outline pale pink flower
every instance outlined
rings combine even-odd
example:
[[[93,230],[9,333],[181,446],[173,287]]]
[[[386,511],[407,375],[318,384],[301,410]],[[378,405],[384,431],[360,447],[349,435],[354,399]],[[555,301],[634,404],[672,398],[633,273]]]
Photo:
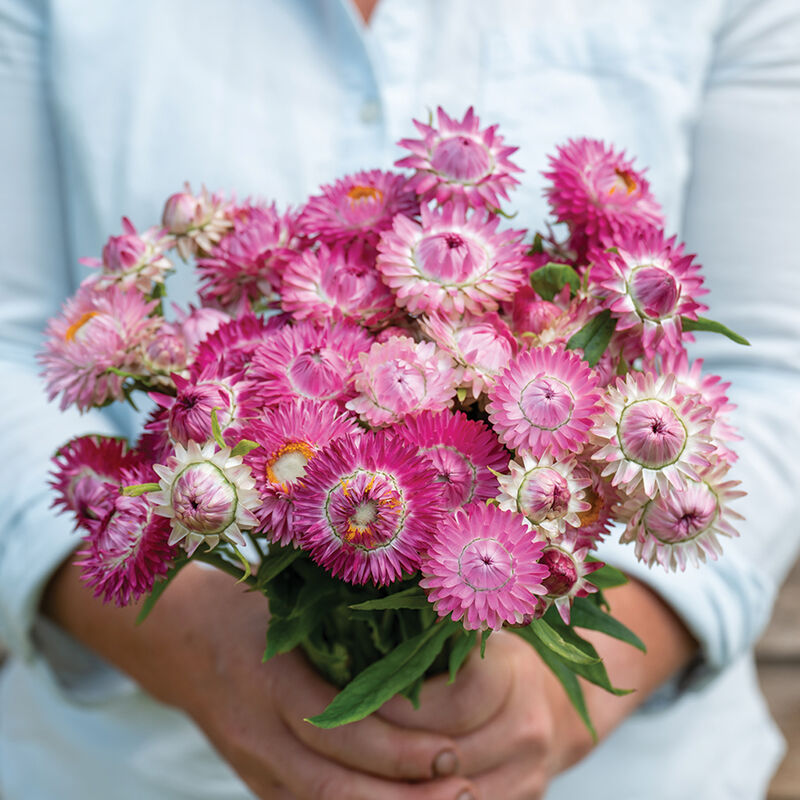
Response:
[[[258,393],[264,407],[271,407],[294,397],[304,397],[316,400],[335,400],[343,402],[354,395],[353,377],[358,368],[359,354],[366,352],[372,343],[372,338],[366,330],[348,320],[321,324],[305,321],[285,326],[256,349],[248,376],[258,383]]]
[[[281,300],[282,308],[296,319],[310,319],[323,320],[328,318],[349,317],[366,326],[371,326],[384,321],[397,311],[392,293],[382,281],[375,265],[375,251],[359,242],[346,248],[340,244],[331,250],[323,243],[315,250],[307,250],[290,259],[282,275]]]
[[[147,295],[153,290],[156,284],[163,284],[167,275],[174,270],[172,262],[164,255],[171,243],[169,238],[162,229],[153,227],[140,234],[128,218],[123,217],[122,221],[123,235],[110,237],[102,251],[102,259],[86,258],[80,259],[81,263],[88,266],[101,268],[101,272],[91,280],[97,288],[102,289],[115,284],[124,290],[136,289]]]
[[[490,422],[502,441],[512,448],[529,451],[538,459],[548,448],[556,459],[572,453],[580,453],[589,439],[589,433],[601,408],[597,379],[592,370],[576,353],[559,348],[545,347],[522,352],[514,359],[489,393],[490,402],[487,406]]]
[[[624,542],[635,542],[636,556],[650,566],[658,562],[665,570],[685,570],[688,562],[696,567],[708,557],[715,561],[723,552],[718,536],[735,537],[739,535],[731,522],[743,517],[728,507],[729,502],[746,493],[737,489],[741,482],[733,480],[724,481],[727,465],[721,465],[707,472],[699,479],[686,478],[683,488],[670,487],[651,498],[636,496],[630,499],[623,509],[622,516],[628,519],[628,525],[620,540]]]
[[[523,452],[521,464],[512,460],[508,465],[511,474],[498,476],[500,492],[497,496],[500,508],[521,513],[528,521],[549,538],[562,534],[568,525],[580,526],[580,513],[591,509],[591,505],[585,499],[585,490],[591,483],[589,478],[578,473],[575,457],[568,457],[557,461],[548,453],[537,459]]]
[[[177,321],[177,325],[184,340],[186,351],[190,355],[198,344],[212,334],[224,323],[231,321],[231,317],[221,310],[202,306],[198,308],[190,305],[186,312],[174,304],[172,305]]]
[[[418,453],[428,460],[436,472],[436,480],[441,486],[445,500],[446,510],[451,512],[474,501],[484,501],[495,496],[497,489],[497,481],[494,474],[504,467],[508,458],[508,453],[499,442],[495,434],[481,421],[468,419],[464,413],[445,411],[423,413],[408,417],[391,429],[397,435],[418,448]]]
[[[517,342],[508,327],[496,312],[476,316],[466,314],[457,320],[434,313],[420,319],[419,323],[424,333],[438,345],[441,350],[450,354],[458,364],[464,367],[463,386],[469,388],[474,398],[493,386],[499,374],[503,372],[517,351]]]
[[[185,340],[176,326],[158,317],[158,326],[154,329],[150,338],[142,342],[141,359],[143,370],[149,379],[151,384],[172,388],[173,382],[169,376],[173,373],[181,373],[187,366],[187,354]]]
[[[450,406],[463,375],[463,370],[455,364],[449,355],[441,351],[431,342],[415,342],[407,337],[391,337],[387,343],[374,343],[368,351],[359,356],[360,371],[356,372],[354,385],[357,395],[346,403],[347,408],[358,414],[371,425],[379,426],[399,422],[404,416],[427,410],[437,411]]]
[[[199,195],[193,195],[190,185],[186,183],[182,192],[171,195],[166,201],[162,216],[162,223],[167,232],[173,236],[180,256],[185,262],[190,256],[209,252],[222,236],[232,225],[233,204],[221,195],[209,193],[204,185]]]
[[[674,375],[658,376],[652,373],[629,373],[625,379],[619,378],[615,385],[609,386],[605,399],[605,409],[592,433],[600,447],[591,457],[605,463],[602,476],[611,476],[612,484],[631,494],[640,484],[648,497],[654,497],[656,490],[666,493],[670,486],[679,489],[684,486],[686,477],[698,479],[697,469],[708,467],[708,457],[714,448],[709,438],[711,421],[708,407],[697,403],[695,397],[681,398],[676,394]]]
[[[462,199],[477,208],[488,207],[491,211],[501,205],[501,198],[508,200],[508,191],[520,182],[512,175],[523,171],[508,158],[519,148],[504,146],[502,137],[496,133],[496,124],[481,130],[479,119],[470,106],[461,122],[449,117],[441,108],[437,109],[438,128],[414,120],[414,124],[422,135],[422,139],[403,139],[398,144],[413,153],[396,162],[396,166],[417,170],[410,182],[424,201],[434,199],[440,204],[452,199]]]
[[[252,529],[259,524],[253,512],[260,503],[250,468],[243,465],[241,456],[232,457],[230,448],[218,449],[213,440],[201,446],[191,440],[186,447],[176,443],[174,452],[165,465],[156,464],[153,468],[159,477],[160,490],[149,494],[150,501],[154,504],[156,513],[170,519],[172,528],[169,538],[169,545],[180,543],[190,556],[202,542],[211,550],[222,540],[244,547],[243,529]]]
[[[523,231],[497,231],[500,218],[491,216],[482,211],[467,212],[465,205],[449,203],[440,209],[432,210],[422,205],[422,224],[402,216],[395,217],[393,229],[384,233],[378,246],[379,254],[377,264],[385,282],[395,294],[397,303],[411,314],[439,311],[447,315],[459,315],[467,311],[477,314],[498,309],[500,303],[511,298],[524,279],[524,247],[521,243]]]
[[[306,467],[319,451],[330,442],[343,436],[352,437],[360,435],[361,430],[352,416],[343,412],[337,404],[330,402],[323,403],[305,399],[294,399],[272,409],[259,418],[245,423],[239,430],[240,436],[261,445],[244,456],[244,463],[251,468],[262,503],[255,512],[260,522],[258,530],[265,533],[270,541],[284,546],[294,542],[296,534],[293,516],[293,500],[298,483],[305,475]]]
[[[665,239],[663,231],[653,228],[625,232],[613,239],[614,249],[592,251],[593,265],[590,273],[590,279],[603,301],[602,306],[610,309],[617,322],[617,331],[627,331],[641,338],[644,353],[651,358],[656,350],[673,350],[681,348],[682,318],[696,319],[698,313],[708,309],[695,299],[706,293],[699,273],[700,266],[693,262],[693,256],[683,254],[683,245],[677,245],[675,237]]]
[[[419,214],[419,204],[414,191],[407,186],[407,179],[404,175],[386,171],[373,170],[355,173],[339,179],[332,185],[322,185],[320,195],[312,196],[299,215],[298,227],[306,236],[315,237],[328,244],[347,243],[357,240],[376,245],[382,231],[391,228],[393,218],[399,214],[409,217]]]
[[[461,621],[466,630],[483,629],[499,630],[505,624],[521,624],[535,613],[539,598],[547,592],[544,582],[550,572],[540,561],[545,545],[544,541],[537,541],[521,515],[481,503],[474,503],[446,517],[437,528],[435,537],[422,564],[423,577],[420,582],[440,617],[451,615],[454,621]]]
[[[307,465],[306,474],[296,493],[294,519],[298,532],[298,543],[321,566],[346,581],[357,584],[371,582],[380,585],[391,583],[418,569],[423,555],[428,549],[443,513],[442,492],[431,467],[412,445],[378,430],[359,437],[341,437],[333,441]]]
[[[147,302],[139,291],[125,291],[115,286],[96,291],[91,285],[84,285],[63,305],[61,315],[50,320],[46,331],[47,339],[43,352],[37,357],[42,365],[50,401],[61,393],[60,408],[75,404],[81,411],[123,398],[124,377],[112,370],[142,375],[141,345],[152,336],[159,323],[158,318],[150,316],[155,311],[156,301]]]

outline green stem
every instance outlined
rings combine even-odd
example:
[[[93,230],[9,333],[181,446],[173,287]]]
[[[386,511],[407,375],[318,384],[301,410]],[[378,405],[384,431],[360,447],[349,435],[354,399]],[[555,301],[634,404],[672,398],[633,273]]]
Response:
[[[251,575],[245,578],[245,572],[235,565],[227,561],[214,551],[209,552],[205,551],[199,551],[194,554],[193,558],[213,566],[237,579],[237,581],[241,581],[253,586],[255,585],[255,576]]]
[[[259,556],[260,561],[263,561],[265,557],[265,552],[257,538],[251,531],[248,536],[252,545],[257,552]]]

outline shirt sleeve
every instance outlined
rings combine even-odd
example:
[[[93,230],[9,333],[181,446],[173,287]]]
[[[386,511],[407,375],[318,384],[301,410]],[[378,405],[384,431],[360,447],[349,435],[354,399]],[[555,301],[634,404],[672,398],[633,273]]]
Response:
[[[740,457],[729,476],[741,481],[748,494],[732,506],[747,518],[738,526],[742,537],[723,541],[724,553],[719,561],[675,575],[637,563],[631,546],[604,543],[599,556],[649,585],[670,603],[699,641],[705,661],[711,669],[722,669],[753,644],[768,623],[775,595],[800,550],[800,424],[800,257],[797,245],[800,162],[800,4],[792,0],[732,0],[720,27],[693,138],[692,172],[686,200],[683,233],[689,249],[699,254],[708,288],[709,315],[747,337],[753,346],[743,348],[710,333],[699,333],[690,355],[705,358],[704,369],[733,382],[728,396],[738,405],[733,420],[744,439],[735,447]]]
[[[48,90],[45,4],[36,0],[0,0],[0,103],[4,121],[0,128],[0,173],[3,183],[0,199],[0,378],[3,399],[0,427],[0,641],[17,656],[30,657],[34,651],[30,633],[46,581],[81,541],[68,518],[56,515],[50,506],[53,497],[48,485],[50,459],[57,447],[73,436],[87,432],[114,433],[115,427],[109,415],[95,412],[81,416],[76,412],[60,413],[56,405],[48,403],[35,358],[47,319],[59,312],[61,300],[75,288],[70,267],[72,260],[64,233],[64,205],[60,198],[59,169]]]

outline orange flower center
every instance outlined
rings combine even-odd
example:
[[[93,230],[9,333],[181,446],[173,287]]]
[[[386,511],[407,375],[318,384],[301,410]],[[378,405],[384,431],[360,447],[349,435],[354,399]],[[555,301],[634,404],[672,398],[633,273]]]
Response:
[[[99,313],[98,311],[94,310],[92,311],[88,311],[83,314],[73,323],[69,326],[64,336],[65,341],[73,341],[80,330],[86,323]]]
[[[587,526],[596,522],[599,518],[604,505],[602,498],[593,488],[589,487],[585,489],[585,501],[592,505],[589,509],[578,514],[581,527]]]
[[[266,463],[266,476],[268,481],[275,484],[290,484],[305,475],[305,467],[315,454],[314,448],[306,442],[299,441],[285,444],[273,454],[272,458]]]
[[[354,203],[359,203],[368,200],[382,200],[383,196],[383,192],[375,187],[369,186],[355,185],[347,193],[347,197]]]
[[[620,189],[624,188],[629,196],[639,187],[631,173],[625,170],[615,169],[615,173],[617,177],[616,181],[609,191],[609,195],[612,195],[618,188]]]

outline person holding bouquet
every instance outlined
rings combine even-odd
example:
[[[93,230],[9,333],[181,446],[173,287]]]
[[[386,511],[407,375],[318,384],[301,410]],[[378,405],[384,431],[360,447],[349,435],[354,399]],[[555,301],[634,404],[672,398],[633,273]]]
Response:
[[[2,675],[0,722],[0,792],[7,798],[70,797],[485,798],[573,797],[589,790],[599,797],[758,797],[763,791],[781,748],[756,688],[749,648],[768,618],[773,595],[800,547],[791,487],[796,484],[798,371],[792,200],[800,168],[794,144],[800,132],[800,16],[787,0],[708,2],[600,9],[580,0],[562,5],[381,2],[375,10],[332,0],[315,3],[87,3],[2,0],[0,14],[4,67],[0,79],[8,123],[3,129],[5,238],[0,353],[9,403],[2,434],[6,453],[0,540],[0,636],[14,656]],[[723,559],[700,570],[665,576],[649,570],[617,543],[604,542],[599,556],[631,574],[631,584],[607,592],[615,615],[648,644],[645,656],[600,635],[592,638],[618,685],[637,689],[623,699],[587,688],[587,702],[603,742],[596,748],[559,685],[525,641],[505,632],[492,635],[483,660],[473,655],[452,687],[440,676],[423,686],[419,711],[397,697],[374,716],[335,731],[322,731],[302,721],[324,707],[335,692],[294,652],[260,664],[267,613],[263,598],[243,591],[225,576],[191,564],[173,581],[143,626],[135,626],[136,609],[103,606],[81,583],[71,555],[78,544],[65,519],[53,517],[46,486],[51,453],[69,435],[131,433],[140,421],[122,406],[64,416],[45,403],[34,357],[45,322],[82,277],[77,258],[96,252],[122,212],[147,221],[159,213],[152,204],[187,180],[296,203],[341,172],[389,164],[411,118],[439,105],[452,109],[476,107],[516,145],[528,179],[514,198],[521,219],[543,219],[545,205],[535,180],[553,143],[579,134],[612,140],[646,162],[669,224],[702,256],[717,316],[750,338],[753,348],[733,353],[727,343],[698,340],[695,351],[732,378],[742,441],[736,471],[750,494],[740,507],[748,520],[741,539],[727,542]],[[186,273],[176,281],[188,300]]]

